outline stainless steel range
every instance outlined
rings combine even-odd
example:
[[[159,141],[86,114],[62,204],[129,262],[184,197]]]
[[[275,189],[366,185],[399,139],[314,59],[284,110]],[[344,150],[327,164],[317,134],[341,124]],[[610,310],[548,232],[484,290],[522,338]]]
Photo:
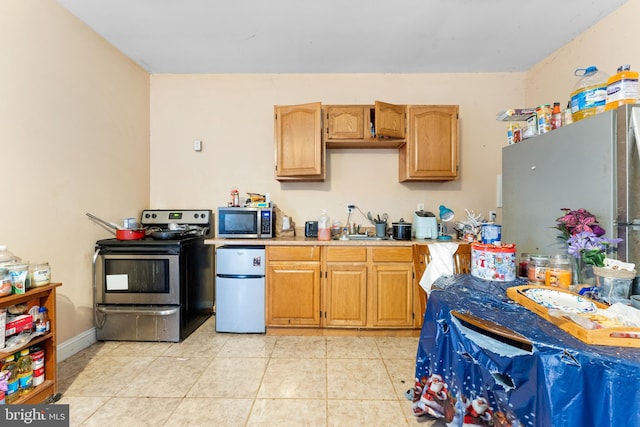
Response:
[[[214,246],[204,244],[204,240],[211,236],[214,225],[214,216],[211,210],[144,210],[141,215],[140,224],[148,230],[151,235],[141,240],[130,240],[104,239],[97,242],[94,257],[94,306],[98,340],[160,341],[180,342],[213,314],[214,296]]]

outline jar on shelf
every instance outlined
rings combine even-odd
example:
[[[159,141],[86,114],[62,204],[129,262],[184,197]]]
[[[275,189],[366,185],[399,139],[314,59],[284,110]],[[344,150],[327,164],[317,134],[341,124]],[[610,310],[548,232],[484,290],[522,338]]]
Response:
[[[6,268],[0,267],[0,297],[10,295],[12,291],[12,280],[10,272]]]
[[[572,266],[568,255],[562,254],[558,254],[550,258],[545,273],[545,285],[558,287],[568,289],[572,286]]]
[[[31,264],[29,267],[29,274],[28,287],[32,288],[33,287],[43,286],[50,283],[50,277],[51,271],[50,266],[48,262],[40,262],[42,263]]]
[[[527,275],[529,282],[537,284],[544,284],[546,277],[546,270],[548,266],[549,262],[549,256],[545,255],[540,255],[536,254],[531,256],[528,265],[528,275]]]

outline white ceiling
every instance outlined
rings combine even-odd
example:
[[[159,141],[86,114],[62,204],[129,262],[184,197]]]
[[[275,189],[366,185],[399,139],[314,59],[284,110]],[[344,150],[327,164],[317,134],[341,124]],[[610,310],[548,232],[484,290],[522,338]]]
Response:
[[[628,0],[295,0],[56,0],[62,5],[147,71],[153,73],[363,73],[508,72],[525,71],[620,6]]]

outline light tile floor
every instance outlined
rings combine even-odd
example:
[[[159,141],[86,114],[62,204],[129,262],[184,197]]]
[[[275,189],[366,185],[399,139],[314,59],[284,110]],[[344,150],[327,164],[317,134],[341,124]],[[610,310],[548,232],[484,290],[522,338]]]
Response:
[[[330,426],[373,426],[432,425],[432,420],[415,418],[411,413],[411,403],[403,394],[412,387],[418,337],[336,337],[268,336],[256,334],[220,334],[215,332],[215,317],[213,317],[181,343],[118,342],[99,342],[60,363],[58,367],[58,388],[63,397],[58,403],[70,404],[71,426]]]

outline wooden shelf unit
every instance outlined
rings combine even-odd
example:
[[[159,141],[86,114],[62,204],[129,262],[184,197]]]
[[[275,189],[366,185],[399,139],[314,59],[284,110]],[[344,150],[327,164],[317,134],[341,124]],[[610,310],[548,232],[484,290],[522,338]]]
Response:
[[[23,294],[14,294],[0,298],[0,309],[5,309],[12,305],[25,303],[34,299],[39,299],[39,306],[47,308],[49,317],[50,327],[49,333],[35,338],[25,344],[10,351],[6,351],[6,348],[0,350],[0,359],[3,360],[10,355],[19,352],[23,349],[38,345],[44,349],[45,381],[41,384],[33,388],[31,392],[19,398],[10,404],[35,404],[42,403],[57,393],[57,356],[56,349],[57,345],[56,338],[56,289],[62,283],[51,283],[48,285],[29,289]]]

